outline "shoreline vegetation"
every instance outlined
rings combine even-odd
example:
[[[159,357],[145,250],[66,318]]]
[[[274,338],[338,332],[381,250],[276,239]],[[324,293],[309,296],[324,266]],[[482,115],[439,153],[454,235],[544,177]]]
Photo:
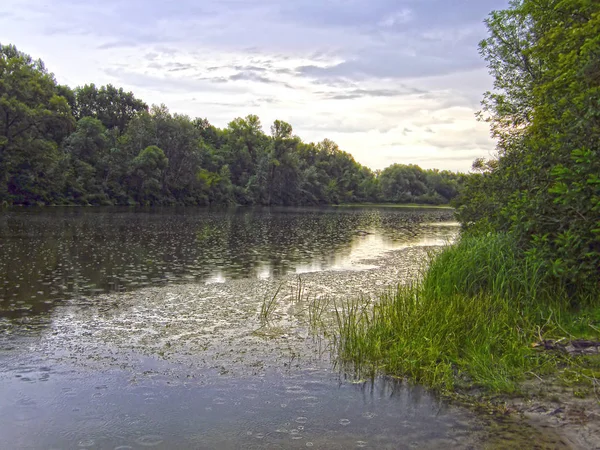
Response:
[[[387,374],[427,386],[444,396],[463,402],[532,414],[527,405],[553,404],[542,416],[545,424],[558,419],[576,447],[591,448],[600,445],[600,194],[600,64],[600,3],[583,0],[538,2],[531,0],[512,0],[507,10],[492,12],[486,22],[490,36],[480,43],[480,51],[494,79],[494,91],[485,93],[481,118],[490,123],[492,133],[498,140],[498,159],[474,161],[474,172],[453,204],[462,229],[458,242],[432,255],[419,280],[383,295],[373,303],[355,301],[337,311],[337,324],[334,336],[339,363],[359,377]],[[590,437],[582,438],[583,428],[590,430]]]
[[[427,209],[446,209],[451,210],[456,209],[450,205],[437,205],[422,203],[376,203],[362,202],[360,203],[319,204],[315,205],[250,205],[228,204],[206,205],[139,205],[135,204],[121,205],[100,205],[88,204],[84,205],[78,204],[44,204],[28,205],[20,204],[0,206],[0,208],[31,207],[40,207],[38,208],[55,207],[60,208],[64,207],[68,208],[75,207],[97,207],[101,206],[112,207],[135,208],[164,207],[196,207],[194,206],[208,207],[213,206],[219,208],[225,208],[229,207],[233,208],[240,207],[265,206],[265,207],[288,206],[292,207],[297,206],[317,206],[341,208],[360,208],[364,207],[381,208],[404,208]]]
[[[598,395],[600,376],[600,355],[593,344],[600,335],[600,310],[594,292],[580,297],[575,309],[568,294],[543,271],[541,266],[522,260],[509,235],[491,234],[486,235],[464,234],[458,242],[431,254],[428,268],[423,271],[420,279],[402,285],[378,298],[373,305],[357,300],[337,311],[336,351],[339,362],[359,378],[385,373],[425,385],[444,395],[479,393],[498,394],[520,394],[520,383],[528,379],[557,375],[568,385],[578,386],[576,395]],[[568,344],[573,341],[590,342],[589,352],[584,349],[567,351]]]
[[[275,119],[268,135],[256,114],[234,119],[223,129],[214,126],[206,119],[171,113],[165,105],[149,106],[131,93],[110,85],[98,87],[93,84],[72,88],[58,83],[42,62],[20,51],[13,45],[0,45],[0,206],[19,205],[183,206],[238,205],[316,205],[371,202],[376,203],[418,203],[436,205],[447,204],[456,197],[469,175],[446,170],[424,169],[412,164],[393,164],[383,170],[374,171],[358,163],[329,138],[317,143],[307,143],[294,134],[291,124]]]
[[[370,207],[393,208],[417,208],[450,209],[455,209],[450,205],[437,205],[421,203],[375,203],[362,202],[358,203],[347,203],[335,204],[329,205],[335,207]]]

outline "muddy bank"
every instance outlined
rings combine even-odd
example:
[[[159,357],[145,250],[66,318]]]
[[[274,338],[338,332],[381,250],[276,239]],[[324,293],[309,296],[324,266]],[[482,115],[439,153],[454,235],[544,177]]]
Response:
[[[582,398],[577,396],[577,387],[568,387],[554,378],[547,378],[542,380],[534,379],[524,384],[523,390],[526,394],[522,397],[505,399],[508,409],[514,411],[514,414],[524,418],[530,424],[543,432],[550,431],[560,436],[563,441],[573,449],[600,449],[600,400],[599,393],[588,395]]]

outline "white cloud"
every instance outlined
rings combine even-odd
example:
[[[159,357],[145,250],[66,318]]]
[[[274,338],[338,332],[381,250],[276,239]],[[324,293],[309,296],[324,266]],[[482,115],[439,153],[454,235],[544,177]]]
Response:
[[[407,8],[404,8],[387,16],[379,22],[379,25],[383,27],[394,27],[400,25],[406,24],[406,23],[410,22],[413,17],[413,11]]]
[[[475,157],[488,156],[494,147],[485,124],[477,123],[474,116],[481,96],[491,83],[475,46],[486,33],[481,23],[488,11],[505,6],[506,0],[469,0],[461,4],[438,0],[294,0],[215,0],[174,2],[97,0],[81,1],[5,0],[0,8],[0,43],[14,43],[20,49],[44,60],[59,82],[72,85],[112,83],[130,90],[149,103],[164,103],[173,111],[206,118],[221,127],[234,118],[252,113],[260,116],[266,130],[273,119],[287,120],[305,141],[334,140],[360,162],[376,169],[395,162],[414,163],[427,167],[467,170]]]

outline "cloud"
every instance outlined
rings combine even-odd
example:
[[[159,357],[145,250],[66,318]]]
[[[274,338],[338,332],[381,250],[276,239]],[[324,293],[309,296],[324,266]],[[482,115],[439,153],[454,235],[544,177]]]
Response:
[[[324,93],[323,97],[335,100],[349,100],[367,97],[394,97],[426,93],[426,91],[419,89],[406,86],[402,86],[401,88],[391,89],[351,89],[337,93],[333,92]]]
[[[255,73],[255,71],[242,71],[230,76],[229,79],[231,81],[248,81],[260,83],[271,84],[277,84],[282,85],[286,87],[291,88],[289,84],[276,80],[268,78],[268,77]]]
[[[165,93],[174,92],[183,92],[187,93],[202,92],[209,92],[214,93],[218,91],[225,93],[237,94],[245,92],[244,88],[231,86],[217,88],[214,83],[227,83],[226,79],[222,80],[218,78],[187,78],[169,76],[163,77],[146,73],[141,73],[132,71],[110,68],[103,71],[113,79],[131,86],[135,86],[147,89],[160,90]]]
[[[386,28],[395,27],[400,25],[404,25],[410,22],[413,17],[413,11],[407,8],[405,8],[391,14],[380,21],[379,25]]]
[[[506,7],[508,0],[472,0],[461,2],[434,0],[215,0],[166,2],[155,0],[54,0],[50,8],[45,0],[4,0],[1,8],[11,14],[0,14],[0,43],[15,43],[21,50],[43,59],[60,82],[75,85],[88,83],[121,85],[149,103],[166,103],[173,111],[206,117],[221,127],[234,117],[256,112],[266,124],[277,118],[291,122],[298,134],[308,141],[331,137],[364,164],[378,168],[397,159],[409,163],[411,158],[433,166],[437,160],[443,168],[461,168],[457,158],[470,158],[476,152],[488,153],[494,146],[485,127],[473,119],[482,93],[491,85],[476,45],[486,34],[482,21],[491,10]]]

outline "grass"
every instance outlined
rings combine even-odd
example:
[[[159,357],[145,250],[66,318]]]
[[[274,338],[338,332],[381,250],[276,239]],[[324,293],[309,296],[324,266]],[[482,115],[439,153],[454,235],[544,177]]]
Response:
[[[259,314],[259,319],[264,326],[271,318],[277,306],[277,297],[283,285],[284,284],[280,284],[273,295],[268,295],[264,297]]]
[[[580,308],[574,311],[564,289],[550,278],[542,266],[522,259],[508,236],[499,234],[477,235],[465,236],[455,245],[446,248],[432,257],[428,268],[419,280],[409,285],[403,285],[384,295],[373,305],[356,300],[343,305],[336,305],[336,327],[334,343],[339,362],[360,377],[382,372],[409,379],[443,392],[451,392],[479,388],[491,393],[516,393],[523,379],[555,373],[568,374],[572,378],[586,378],[596,387],[594,375],[600,368],[598,358],[568,356],[558,352],[540,351],[531,345],[544,339],[582,337],[600,339],[598,324],[600,320],[599,295],[595,293],[579,299]]]

